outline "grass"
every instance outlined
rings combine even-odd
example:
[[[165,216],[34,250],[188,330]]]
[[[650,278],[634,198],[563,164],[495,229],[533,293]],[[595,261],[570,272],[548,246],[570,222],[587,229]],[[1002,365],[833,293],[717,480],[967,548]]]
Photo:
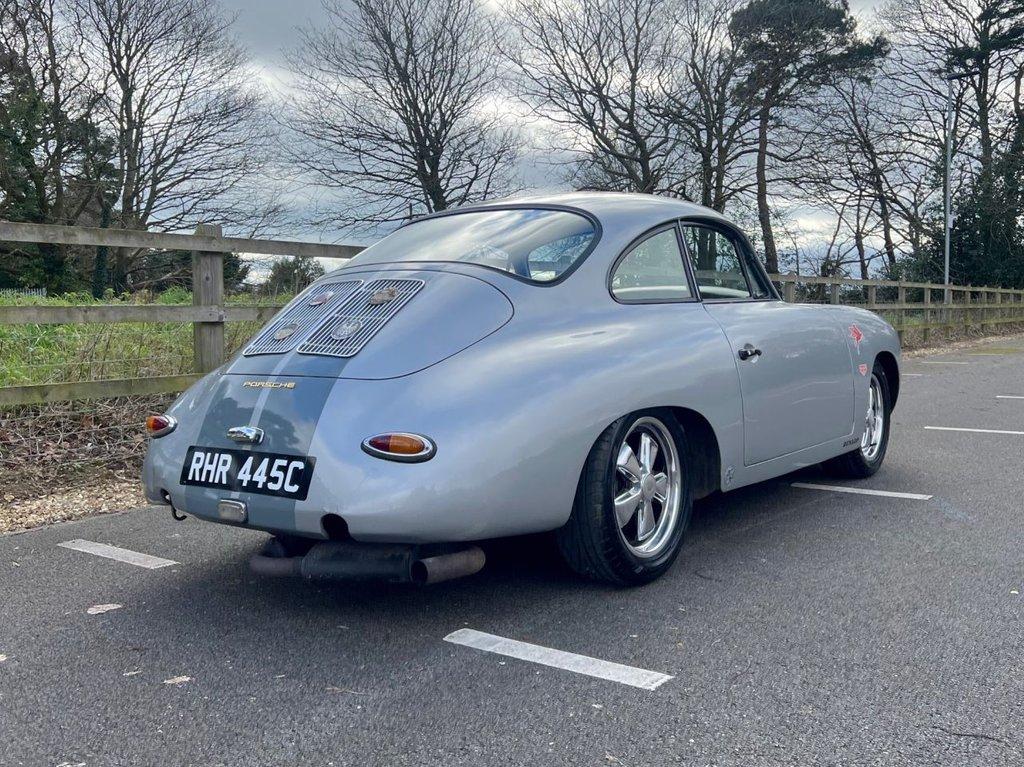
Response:
[[[108,324],[18,325],[0,325],[0,387],[122,378],[141,378],[188,373],[193,370],[193,332],[191,323],[112,323]],[[192,303],[191,293],[181,288],[173,288],[159,295],[107,296],[98,301],[88,294],[71,294],[55,297],[0,297],[1,306],[25,306],[128,305],[137,304],[188,305]],[[226,350],[229,355],[258,330],[258,323],[239,322],[226,325]],[[287,302],[288,295],[257,299],[250,295],[228,297],[228,305],[277,305]]]

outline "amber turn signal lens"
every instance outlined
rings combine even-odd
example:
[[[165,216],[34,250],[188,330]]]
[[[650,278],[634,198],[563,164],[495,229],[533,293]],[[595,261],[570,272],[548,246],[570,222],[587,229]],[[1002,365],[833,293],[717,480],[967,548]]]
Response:
[[[173,431],[177,427],[177,422],[173,417],[166,415],[149,415],[146,420],[146,427],[148,434],[152,437],[158,437],[163,436]]]
[[[387,434],[373,437],[369,441],[369,445],[384,452],[406,455],[416,455],[427,449],[427,445],[423,439],[414,435],[400,434]]]
[[[408,433],[384,433],[366,439],[362,444],[364,451],[376,457],[400,461],[410,462],[425,461],[432,457],[435,451],[435,444],[429,439],[419,435]]]

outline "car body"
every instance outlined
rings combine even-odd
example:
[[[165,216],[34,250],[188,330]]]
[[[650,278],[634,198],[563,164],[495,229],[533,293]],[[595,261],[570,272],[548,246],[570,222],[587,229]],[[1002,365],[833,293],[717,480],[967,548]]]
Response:
[[[677,418],[689,437],[683,457],[693,498],[756,483],[850,452],[863,440],[872,371],[880,365],[887,375],[891,408],[899,391],[899,341],[891,325],[869,311],[845,306],[792,304],[781,301],[741,232],[721,214],[686,202],[647,194],[576,193],[475,205],[413,221],[312,284],[230,361],[185,392],[167,413],[175,427],[150,443],[143,471],[147,498],[203,519],[315,539],[333,538],[342,519],[345,538],[358,542],[417,544],[471,541],[559,529],[569,520],[588,455],[603,432],[626,414],[659,408]],[[315,465],[278,464],[278,475],[290,471],[287,488],[309,480],[303,496],[247,492],[237,482],[240,461],[252,450],[280,456],[313,457]],[[429,442],[427,460],[387,460],[363,444],[375,434],[419,434]],[[187,475],[196,447],[230,451],[202,482],[203,465]],[[259,445],[228,436],[238,426],[261,431]],[[682,260],[677,279],[673,246]]]

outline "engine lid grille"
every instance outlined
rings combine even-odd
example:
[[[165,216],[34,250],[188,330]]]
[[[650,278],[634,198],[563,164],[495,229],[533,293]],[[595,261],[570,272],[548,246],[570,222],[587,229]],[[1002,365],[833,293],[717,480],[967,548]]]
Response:
[[[319,285],[312,289],[265,328],[248,346],[243,353],[246,356],[284,353],[295,347],[315,325],[337,308],[359,288],[363,280],[353,280]]]
[[[324,322],[298,346],[297,353],[342,357],[350,357],[358,353],[379,330],[404,306],[414,297],[424,285],[423,280],[393,279],[378,279],[367,283],[336,308],[332,315]]]

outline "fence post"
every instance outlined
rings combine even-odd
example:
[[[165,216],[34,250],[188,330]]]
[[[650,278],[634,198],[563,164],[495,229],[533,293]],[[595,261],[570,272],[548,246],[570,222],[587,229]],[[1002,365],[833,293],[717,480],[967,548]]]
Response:
[[[923,290],[923,302],[925,305],[924,315],[925,323],[923,330],[923,343],[927,345],[930,339],[930,327],[932,316],[930,307],[931,303],[931,291],[930,287],[925,287]]]
[[[787,303],[795,303],[796,284],[795,281],[788,281],[784,283],[784,298]]]
[[[830,286],[830,300],[831,304],[840,304],[840,287],[841,287],[839,282],[833,282]]]
[[[897,311],[899,322],[900,330],[898,330],[898,337],[901,347],[905,341],[905,329],[907,325],[906,292],[906,287],[901,281],[897,287],[897,303],[899,307]]]
[[[877,285],[869,285],[867,288],[867,308],[873,311],[876,310],[877,304]]]
[[[198,306],[211,306],[222,307],[224,298],[223,257],[220,252],[192,251],[193,305]],[[218,322],[194,322],[194,358],[196,373],[205,374],[220,366],[224,359],[224,316],[222,311]],[[218,225],[201,224],[196,227],[195,234],[201,236],[222,237],[222,228]]]

